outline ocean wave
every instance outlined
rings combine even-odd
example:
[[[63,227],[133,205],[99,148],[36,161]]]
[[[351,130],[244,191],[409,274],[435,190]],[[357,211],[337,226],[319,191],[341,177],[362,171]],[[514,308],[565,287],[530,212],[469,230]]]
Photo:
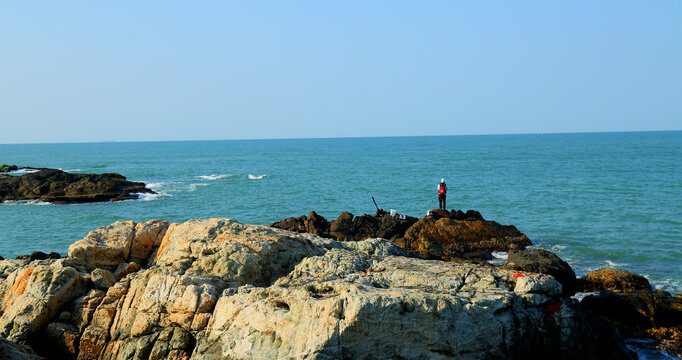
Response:
[[[174,196],[170,194],[165,192],[160,191],[156,191],[156,194],[146,193],[130,193],[138,198],[138,200],[147,201],[157,200],[168,197],[172,197]]]
[[[668,291],[674,293],[678,293],[682,292],[682,282],[677,279],[668,278],[659,280],[653,280],[648,276],[643,275],[650,281],[654,288],[663,290]]]
[[[146,186],[148,188],[154,190],[161,188],[167,185],[167,183],[163,182],[150,182],[152,183],[147,183]]]
[[[33,169],[21,168],[15,171],[7,172],[10,174],[25,174],[34,173],[39,171],[41,170]]]
[[[567,247],[568,246],[557,244],[545,243],[542,243],[534,245],[528,247],[528,248],[533,249],[538,248],[550,251],[555,253],[559,253],[566,249]]]
[[[199,187],[205,186],[209,186],[211,184],[203,183],[194,183],[189,185],[189,191],[194,191]]]
[[[58,169],[61,170],[65,172],[80,172],[84,170],[78,168],[72,169],[60,169],[62,168]]]
[[[628,350],[635,352],[639,360],[674,360],[678,358],[662,350],[656,348],[656,341],[651,339],[634,339],[630,338],[625,340],[626,346]]]
[[[39,200],[8,200],[1,203],[0,204],[8,206],[30,205],[35,205],[39,206],[52,205],[51,203]]]
[[[571,298],[581,301],[586,297],[590,295],[595,295],[600,293],[598,292],[576,292]]]
[[[269,176],[270,175],[263,174],[265,175],[260,175],[248,174],[248,179],[255,180],[259,180]]]
[[[608,260],[604,260],[603,263],[606,264],[607,267],[612,268],[621,268],[626,266],[627,264],[618,263],[607,259]]]
[[[210,175],[205,175],[195,176],[193,177],[198,178],[206,180],[217,180],[229,178],[236,176],[238,175],[233,174],[222,174],[220,175],[214,174]]]
[[[493,257],[493,259],[488,261],[488,263],[495,265],[502,265],[508,262],[508,253],[506,252],[498,252],[496,251],[491,253]]]

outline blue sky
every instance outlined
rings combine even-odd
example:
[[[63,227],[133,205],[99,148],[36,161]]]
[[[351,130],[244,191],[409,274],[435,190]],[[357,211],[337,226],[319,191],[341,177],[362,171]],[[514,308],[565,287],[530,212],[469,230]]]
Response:
[[[5,2],[0,13],[0,143],[228,139],[479,134],[662,130],[682,130],[682,1],[637,2],[633,1],[566,2],[550,1],[499,2],[413,1],[226,1],[174,2],[133,1],[97,2],[89,1],[37,2]]]

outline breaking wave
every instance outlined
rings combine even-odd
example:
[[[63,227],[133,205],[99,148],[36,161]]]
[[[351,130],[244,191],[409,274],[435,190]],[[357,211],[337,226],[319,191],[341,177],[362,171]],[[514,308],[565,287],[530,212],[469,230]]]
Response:
[[[211,175],[205,175],[195,176],[195,178],[198,178],[206,180],[217,180],[224,179],[236,176],[238,175],[232,174],[220,174],[222,175],[213,174]]]
[[[269,175],[260,175],[248,174],[248,179],[255,180],[259,180],[264,178],[268,176]]]
[[[154,194],[148,193],[135,193],[131,194],[137,196],[138,200],[148,201],[161,199],[166,197],[170,197],[174,196],[165,192],[154,190],[158,193]]]
[[[603,263],[606,264],[607,267],[612,268],[621,268],[626,266],[626,264],[619,263],[606,259],[608,260],[604,260]]]
[[[39,171],[41,170],[33,169],[21,168],[17,170],[9,172],[9,174],[25,174],[34,173]]]
[[[189,192],[194,191],[199,187],[205,186],[209,186],[211,184],[203,183],[194,183],[189,185]]]
[[[8,200],[1,203],[0,204],[8,206],[30,205],[44,206],[45,205],[52,205],[51,203],[39,200]]]
[[[148,188],[158,192],[157,189],[158,189],[167,185],[167,183],[163,182],[154,182],[150,183],[147,183],[146,186]]]
[[[493,259],[488,261],[490,263],[496,265],[501,265],[505,264],[508,260],[508,253],[506,252],[498,252],[496,251],[491,253],[493,257]]]

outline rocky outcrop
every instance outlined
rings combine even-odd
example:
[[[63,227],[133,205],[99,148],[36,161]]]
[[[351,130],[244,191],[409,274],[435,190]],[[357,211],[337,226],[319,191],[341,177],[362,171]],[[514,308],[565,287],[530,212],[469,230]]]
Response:
[[[496,222],[483,220],[477,212],[466,212],[479,215],[462,219],[461,214],[454,211],[450,213],[434,210],[432,216],[427,216],[422,218],[406,231],[403,241],[396,243],[408,250],[416,252],[425,258],[448,260],[482,252],[489,253],[495,251],[508,251],[515,248],[522,248],[532,244],[529,239],[512,225],[508,226],[501,225]]]
[[[631,337],[653,337],[657,339],[662,349],[682,358],[682,331],[682,296],[678,294],[673,295],[661,290],[653,289],[646,278],[627,271],[616,269],[598,269],[577,280],[578,291],[591,292],[597,292],[584,298],[581,302],[581,306],[586,313],[605,319],[615,325],[624,336]]]
[[[450,212],[439,210],[432,210],[431,215],[418,219],[407,216],[391,216],[382,212],[377,214],[356,216],[347,212],[342,213],[337,220],[329,221],[314,212],[297,218],[288,218],[271,224],[268,226],[304,233],[308,233],[343,241],[357,241],[370,238],[385,238],[407,250],[412,251],[427,259],[451,260],[455,258],[484,257],[494,251],[506,251],[531,245],[530,240],[513,226],[504,226],[492,221],[485,220],[478,211],[469,210],[465,213],[460,210]]]
[[[296,232],[313,234],[339,241],[359,241],[374,238],[382,238],[394,241],[403,237],[408,228],[418,221],[413,217],[396,215],[392,216],[382,212],[374,215],[367,214],[356,216],[348,212],[342,213],[336,220],[328,221],[323,217],[313,211],[307,216],[303,215],[297,218],[292,217],[270,224],[269,226]]]
[[[578,291],[583,292],[590,292],[607,290],[624,293],[624,292],[651,291],[652,288],[648,280],[644,277],[634,273],[619,269],[603,268],[591,272],[577,280]]]
[[[508,261],[506,267],[518,270],[551,275],[562,284],[563,292],[563,296],[572,296],[576,291],[576,276],[570,265],[551,252],[541,249],[511,249],[508,253]]]
[[[598,331],[597,327],[610,329],[608,324],[588,320],[574,299],[561,297],[562,285],[550,275],[516,271],[483,264],[445,262],[408,257],[406,251],[384,239],[344,242],[262,226],[246,225],[230,219],[206,219],[174,224],[154,220],[145,223],[119,222],[95,230],[71,246],[67,259],[30,260],[0,260],[0,335],[20,344],[31,344],[38,353],[66,359],[150,359],[351,358],[366,359],[391,357],[414,358],[493,358],[506,359],[551,357],[569,359],[631,358],[615,331]]]
[[[9,165],[4,164],[0,165],[0,173],[5,173],[9,172],[16,171],[20,168],[19,167],[15,165]]]
[[[134,194],[147,193],[155,193],[140,182],[130,182],[122,175],[113,173],[101,174],[74,174],[52,169],[44,169],[37,172],[16,176],[0,175],[0,202],[22,200],[37,200],[55,203],[78,203],[125,200],[139,198]]]

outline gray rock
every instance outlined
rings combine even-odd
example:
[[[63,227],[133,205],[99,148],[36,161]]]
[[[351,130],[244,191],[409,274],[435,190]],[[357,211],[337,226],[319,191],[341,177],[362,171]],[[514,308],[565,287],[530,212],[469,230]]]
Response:
[[[116,281],[116,279],[112,273],[107,270],[98,268],[93,270],[91,274],[91,280],[96,288],[100,289],[105,290],[112,286]]]

